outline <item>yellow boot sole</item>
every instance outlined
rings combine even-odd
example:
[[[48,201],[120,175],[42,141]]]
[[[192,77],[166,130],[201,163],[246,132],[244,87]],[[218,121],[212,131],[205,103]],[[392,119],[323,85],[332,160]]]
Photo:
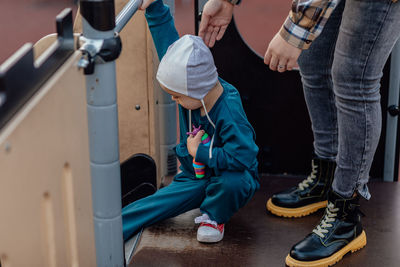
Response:
[[[353,253],[359,250],[365,246],[367,242],[366,237],[365,230],[359,236],[348,244],[343,248],[331,256],[330,257],[314,261],[299,261],[294,259],[288,255],[285,262],[287,266],[292,267],[327,267],[331,266],[335,264],[342,259],[344,255],[351,251]]]
[[[272,203],[272,199],[270,198],[267,202],[266,206],[267,208],[272,214],[283,217],[302,217],[310,214],[317,211],[318,210],[327,206],[327,200],[311,204],[303,207],[297,208],[285,208],[277,206]]]

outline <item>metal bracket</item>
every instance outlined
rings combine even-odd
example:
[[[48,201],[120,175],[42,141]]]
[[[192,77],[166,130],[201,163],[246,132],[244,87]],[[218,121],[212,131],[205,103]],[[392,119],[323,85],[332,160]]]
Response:
[[[113,38],[105,39],[89,39],[82,36],[79,37],[79,43],[80,47],[79,50],[82,51],[82,56],[78,63],[78,67],[84,69],[84,74],[89,75],[94,73],[95,64],[103,64],[107,62],[113,61],[118,58],[120,54],[122,49],[122,45],[120,37],[116,32]]]

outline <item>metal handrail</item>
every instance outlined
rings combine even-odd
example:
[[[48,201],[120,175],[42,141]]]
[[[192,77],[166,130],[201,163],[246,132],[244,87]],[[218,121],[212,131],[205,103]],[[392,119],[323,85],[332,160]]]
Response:
[[[121,11],[116,18],[116,23],[115,32],[116,32],[120,33],[121,31],[132,17],[136,12],[142,4],[143,0],[130,0]]]

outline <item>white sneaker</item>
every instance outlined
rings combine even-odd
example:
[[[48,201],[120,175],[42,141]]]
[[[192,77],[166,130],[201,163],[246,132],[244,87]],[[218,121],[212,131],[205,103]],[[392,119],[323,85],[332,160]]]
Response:
[[[200,242],[210,243],[214,243],[218,242],[222,240],[224,235],[224,224],[217,224],[217,222],[210,220],[210,219],[207,214],[203,214],[202,216],[196,218],[195,221],[196,223],[200,223],[200,225],[197,232],[197,240]]]

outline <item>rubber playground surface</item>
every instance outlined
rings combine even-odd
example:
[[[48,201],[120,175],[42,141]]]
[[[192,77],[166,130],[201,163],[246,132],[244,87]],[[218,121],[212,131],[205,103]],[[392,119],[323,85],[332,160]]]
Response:
[[[267,200],[273,193],[295,185],[302,180],[294,177],[262,175],[260,181],[261,187],[249,203],[235,214],[226,225],[224,239],[217,244],[201,244],[196,239],[196,233],[198,226],[194,224],[194,218],[200,214],[200,210],[194,210],[156,224],[145,229],[131,261],[128,267],[143,266],[246,266],[257,267],[266,266],[270,267],[285,266],[285,258],[293,245],[308,235],[318,223],[323,214],[323,209],[311,215],[300,218],[283,218],[275,216],[266,211],[265,204]],[[334,267],[374,267],[379,266],[392,267],[399,266],[400,256],[399,252],[400,242],[400,231],[398,226],[400,202],[400,183],[372,182],[368,185],[373,196],[370,201],[361,200],[361,210],[367,215],[361,220],[367,235],[367,246],[355,253],[346,255]]]

